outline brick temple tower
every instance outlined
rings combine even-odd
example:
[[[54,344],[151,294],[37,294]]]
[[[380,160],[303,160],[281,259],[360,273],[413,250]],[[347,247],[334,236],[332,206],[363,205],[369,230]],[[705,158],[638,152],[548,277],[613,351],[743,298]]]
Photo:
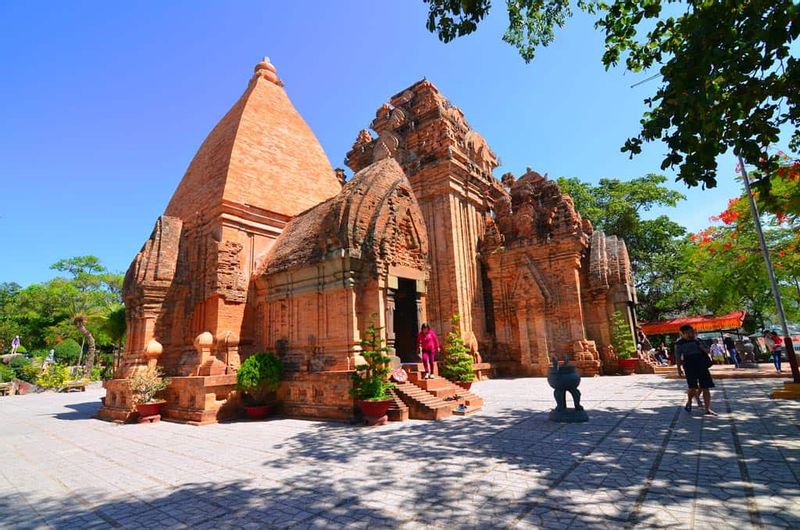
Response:
[[[422,80],[394,95],[378,109],[370,130],[361,130],[345,162],[355,172],[378,160],[393,158],[400,164],[411,183],[424,218],[430,246],[430,278],[425,301],[429,323],[442,334],[450,330],[450,315],[461,314],[461,332],[477,361],[488,361],[497,373],[546,375],[551,354],[571,356],[584,374],[598,374],[602,365],[613,366],[615,359],[612,353],[601,359],[605,351],[598,351],[598,344],[609,344],[609,318],[618,309],[631,320],[635,297],[626,250],[622,242],[596,231],[576,213],[571,198],[561,192],[557,184],[529,169],[519,180],[507,173],[499,181],[492,172],[500,163],[482,136],[469,126],[462,111],[450,103],[430,81]],[[407,358],[399,335],[395,345],[401,358]]]
[[[237,413],[236,373],[242,356],[259,351],[275,351],[287,368],[279,393],[285,414],[345,419],[352,417],[351,371],[362,362],[361,333],[373,323],[393,351],[392,365],[417,366],[415,339],[421,322],[429,322],[442,337],[451,329],[450,316],[460,314],[460,331],[477,362],[476,371],[510,375],[545,375],[552,355],[569,356],[585,375],[614,371],[616,357],[609,345],[611,315],[620,310],[631,320],[635,294],[625,242],[592,229],[556,183],[530,169],[518,179],[507,173],[499,180],[492,173],[500,163],[482,136],[469,126],[461,110],[451,104],[430,81],[422,80],[393,96],[379,108],[369,130],[361,130],[345,161],[356,173],[349,182],[332,169],[316,137],[292,105],[272,63],[260,61],[243,95],[210,133],[194,157],[169,204],[126,274],[123,290],[129,334],[121,367],[109,382],[100,417],[124,421],[133,411],[129,378],[147,367],[160,366],[169,378],[163,413],[170,419],[194,423],[214,422]],[[431,380],[395,399],[397,417],[437,418],[457,406],[427,395],[428,384],[449,385]]]
[[[421,80],[393,97],[378,110],[371,126],[376,138],[366,130],[361,131],[346,160],[348,166],[356,172],[376,160],[388,157],[396,159],[403,168],[411,183],[425,219],[431,250],[431,272],[426,303],[428,318],[433,328],[443,333],[450,329],[450,317],[457,313],[461,315],[462,335],[473,350],[477,351],[479,343],[487,342],[492,323],[487,317],[481,266],[478,257],[478,243],[485,231],[487,213],[492,207],[492,196],[503,192],[491,172],[498,166],[498,160],[481,135],[469,127],[461,110],[451,104],[429,80]]]
[[[337,194],[342,188],[318,140],[292,104],[272,63],[266,58],[258,64],[242,96],[212,130],[195,155],[162,216],[157,221],[153,233],[134,260],[126,274],[123,291],[127,311],[128,335],[124,358],[115,380],[107,382],[108,396],[101,415],[116,420],[129,414],[130,404],[124,379],[141,367],[158,362],[171,377],[169,392],[175,394],[166,413],[174,418],[200,422],[210,419],[233,386],[234,371],[239,363],[239,346],[252,343],[251,324],[245,314],[256,258],[269,250],[288,222],[299,213]]]

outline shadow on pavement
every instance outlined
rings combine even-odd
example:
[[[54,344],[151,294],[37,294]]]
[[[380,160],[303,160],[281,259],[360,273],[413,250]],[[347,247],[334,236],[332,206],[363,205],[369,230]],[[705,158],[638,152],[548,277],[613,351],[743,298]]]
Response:
[[[705,523],[800,528],[800,513],[782,510],[779,503],[752,508],[754,496],[800,499],[800,487],[793,473],[763,477],[758,469],[778,466],[774,456],[787,456],[788,449],[764,447],[762,458],[750,458],[748,438],[763,433],[764,421],[784,422],[788,441],[797,415],[763,418],[754,412],[753,395],[736,395],[732,401],[723,388],[714,392],[720,406],[738,408],[734,429],[730,417],[705,418],[687,415],[677,402],[637,409],[635,403],[616,401],[621,406],[592,410],[588,399],[589,424],[557,424],[547,421],[547,411],[528,409],[504,409],[485,414],[439,422],[414,422],[382,428],[355,428],[344,424],[321,422],[276,444],[265,438],[264,450],[278,457],[265,459],[263,453],[254,452],[248,480],[201,482],[142,491],[134,497],[92,500],[91,506],[77,498],[51,498],[36,505],[37,512],[54,528],[129,527],[160,528],[184,524],[192,528],[273,527],[397,527],[407,523],[438,528],[510,527],[522,522],[539,527],[682,527],[681,523],[664,523],[664,511],[685,515],[685,506],[693,506],[693,524],[700,529]],[[15,499],[0,498],[0,514],[12,514],[2,523],[21,528],[32,522],[15,518]],[[89,419],[99,404],[83,403],[70,406],[75,411],[56,415],[60,419]],[[680,382],[662,382],[665,390],[683,389]]]
[[[62,412],[54,414],[53,417],[60,420],[82,420],[95,418],[98,410],[102,404],[98,401],[94,400],[88,402],[65,405],[65,408],[72,410],[69,412]]]

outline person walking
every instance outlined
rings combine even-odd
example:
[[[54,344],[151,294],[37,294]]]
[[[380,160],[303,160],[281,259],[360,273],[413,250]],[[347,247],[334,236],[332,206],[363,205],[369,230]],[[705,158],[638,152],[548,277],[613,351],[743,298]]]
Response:
[[[440,344],[436,334],[427,323],[423,323],[417,338],[417,345],[425,372],[422,379],[433,379],[434,375],[435,359],[440,350]]]
[[[769,330],[764,330],[763,335],[768,348],[769,348],[772,356],[773,363],[778,373],[782,373],[781,364],[781,351],[783,344],[783,340],[776,332]]]
[[[703,397],[704,414],[712,416],[718,415],[711,409],[711,400],[710,389],[715,386],[709,370],[712,361],[709,355],[709,351],[699,340],[694,329],[691,325],[682,325],[680,329],[680,337],[675,344],[675,354],[679,376],[685,377],[688,386],[687,399],[684,409],[691,414],[692,400],[701,393]]]
[[[11,350],[11,354],[16,354],[18,347],[19,349],[20,343],[20,339],[19,335],[17,335],[12,339],[11,346],[12,346]]]
[[[640,327],[637,327],[637,344],[640,345],[643,352],[648,353],[652,350],[652,346],[648,338],[644,332]]]
[[[718,339],[714,339],[711,345],[709,350],[712,360],[716,357],[720,357],[724,360],[727,355],[726,354],[725,347],[720,343]]]
[[[723,343],[728,353],[731,360],[735,365],[737,369],[740,367],[740,362],[738,356],[738,352],[736,351],[735,342],[733,338],[729,334],[725,334],[723,338]]]

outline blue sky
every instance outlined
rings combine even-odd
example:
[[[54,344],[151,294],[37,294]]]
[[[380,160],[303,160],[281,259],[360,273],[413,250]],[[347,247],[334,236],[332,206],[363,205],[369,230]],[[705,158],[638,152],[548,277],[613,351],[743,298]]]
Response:
[[[626,138],[637,133],[644,99],[656,89],[657,81],[630,88],[648,75],[626,75],[622,69],[606,72],[601,64],[602,38],[592,27],[592,17],[577,15],[558,35],[555,44],[541,50],[533,63],[526,66],[514,49],[500,41],[506,18],[500,7],[475,34],[444,45],[425,29],[426,10],[421,1],[223,1],[48,2],[0,0],[0,181],[3,194],[0,210],[0,281],[15,281],[24,285],[53,277],[48,265],[62,258],[95,253],[113,270],[123,272],[152,229],[204,137],[245,89],[253,67],[263,55],[270,55],[294,103],[316,133],[334,166],[340,166],[358,131],[369,124],[377,107],[393,94],[421,78],[428,77],[462,110],[473,127],[483,134],[503,162],[496,175],[511,171],[518,175],[528,166],[551,176],[574,176],[593,183],[604,176],[627,179],[659,170],[663,146],[651,145],[632,161],[618,150]],[[732,156],[721,159],[720,185],[705,192],[673,182],[674,174],[666,171],[672,186],[688,194],[688,200],[667,214],[693,231],[703,227],[738,192]]]

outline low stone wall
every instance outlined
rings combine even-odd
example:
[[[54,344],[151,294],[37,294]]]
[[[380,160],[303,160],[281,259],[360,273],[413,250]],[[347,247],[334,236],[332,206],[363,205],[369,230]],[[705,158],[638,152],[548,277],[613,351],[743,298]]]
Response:
[[[352,387],[351,371],[329,371],[331,372],[299,373],[289,375],[279,391],[279,400],[281,404],[281,411],[288,416],[306,418],[344,420],[351,420],[354,416],[354,399],[350,396],[349,392]]]

